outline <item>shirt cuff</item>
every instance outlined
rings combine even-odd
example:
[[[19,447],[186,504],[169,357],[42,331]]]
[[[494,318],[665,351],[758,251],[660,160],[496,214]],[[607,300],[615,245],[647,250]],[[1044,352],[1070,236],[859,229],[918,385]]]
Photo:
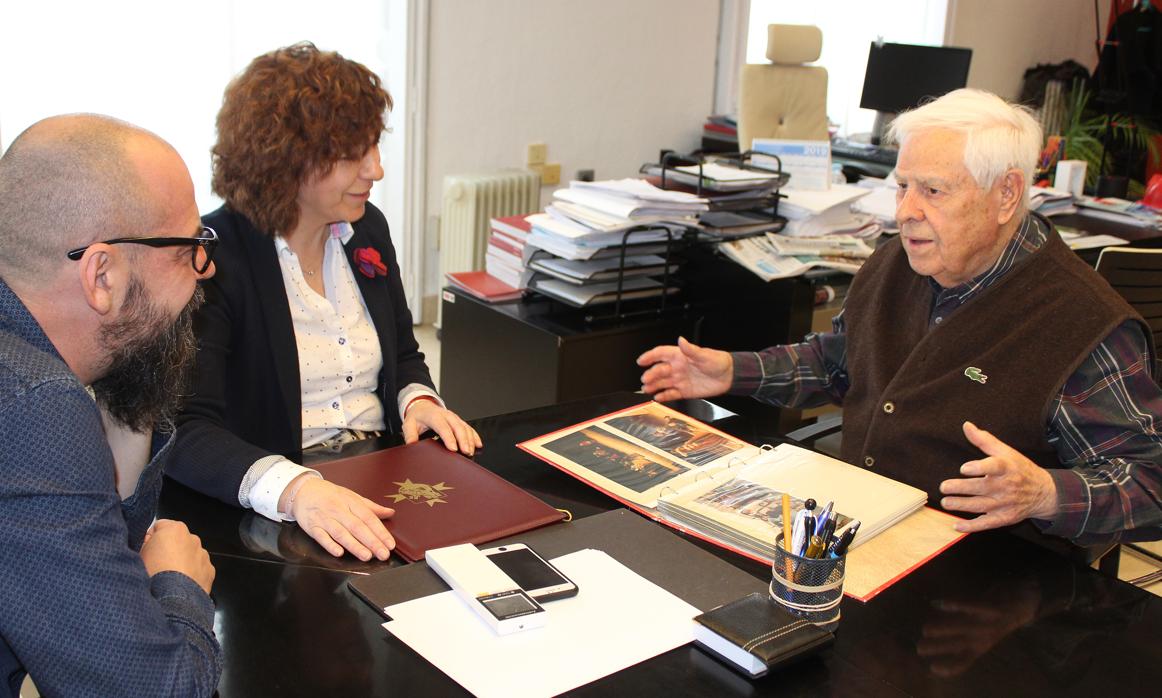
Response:
[[[404,411],[408,404],[417,397],[424,396],[433,398],[442,408],[447,408],[442,399],[429,387],[419,383],[413,383],[406,386],[399,391],[397,399],[399,412],[401,420],[404,418]]]
[[[1089,519],[1092,506],[1091,492],[1083,477],[1072,469],[1056,468],[1047,470],[1056,487],[1057,501],[1057,513],[1048,520],[1034,519],[1034,522],[1043,533],[1073,540],[1082,534]]]
[[[155,574],[150,577],[151,594],[166,606],[176,606],[181,608],[183,616],[194,621],[202,628],[209,630],[213,628],[215,606],[212,599],[193,579],[181,572],[167,570]]]
[[[247,504],[258,514],[275,521],[295,521],[294,517],[288,513],[279,513],[278,508],[279,500],[289,483],[305,473],[321,478],[321,473],[294,463],[280,456],[269,456],[256,462],[251,468],[265,467],[266,471],[259,477],[250,490]],[[267,462],[273,458],[274,462]]]

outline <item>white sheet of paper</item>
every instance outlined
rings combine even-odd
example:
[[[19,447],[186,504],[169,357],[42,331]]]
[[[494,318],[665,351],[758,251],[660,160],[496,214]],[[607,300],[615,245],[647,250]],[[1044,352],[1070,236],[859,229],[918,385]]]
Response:
[[[1113,236],[1112,235],[1084,235],[1076,236],[1071,239],[1067,239],[1062,236],[1068,246],[1074,250],[1092,249],[1093,248],[1122,245],[1128,244],[1127,240]]]
[[[896,199],[897,187],[869,188],[869,194],[853,203],[853,209],[857,211],[870,214],[881,220],[894,221],[897,204]]]
[[[811,214],[819,214],[833,207],[853,201],[870,193],[868,189],[862,188],[854,185],[838,184],[825,191],[814,191],[802,190],[789,186],[783,188],[779,191],[787,196],[786,203],[802,209]]]
[[[481,698],[551,696],[585,684],[692,641],[694,618],[699,610],[633,572],[602,551],[587,549],[554,559],[552,563],[579,585],[579,595],[544,605],[549,615],[547,627],[499,637],[451,591],[384,608],[393,619],[382,626],[466,689]]]

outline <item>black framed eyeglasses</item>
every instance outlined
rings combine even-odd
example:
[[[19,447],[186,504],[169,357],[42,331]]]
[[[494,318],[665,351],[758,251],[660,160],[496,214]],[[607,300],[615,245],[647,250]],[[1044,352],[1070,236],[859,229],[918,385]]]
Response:
[[[202,249],[203,255],[198,255],[198,249],[193,249],[191,257],[191,264],[196,273],[203,274],[210,266],[214,252],[219,241],[218,234],[211,228],[203,226],[198,234],[193,237],[136,237],[118,238],[101,241],[101,244],[139,244],[157,248],[180,246],[191,246]],[[79,260],[90,246],[86,246],[68,251],[65,256],[74,261]]]

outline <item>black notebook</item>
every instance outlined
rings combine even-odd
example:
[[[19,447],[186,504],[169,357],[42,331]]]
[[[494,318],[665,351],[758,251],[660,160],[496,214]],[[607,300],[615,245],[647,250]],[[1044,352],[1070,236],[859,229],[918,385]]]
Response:
[[[766,593],[752,593],[745,597],[718,607],[695,617],[695,640],[702,646],[734,667],[753,677],[759,677],[774,669],[810,655],[830,645],[834,639],[833,634],[820,628],[808,621],[797,618],[776,603]]]

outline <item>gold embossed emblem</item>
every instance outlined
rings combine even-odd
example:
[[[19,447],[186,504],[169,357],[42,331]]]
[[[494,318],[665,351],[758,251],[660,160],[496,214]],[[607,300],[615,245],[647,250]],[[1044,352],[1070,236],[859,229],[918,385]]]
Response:
[[[406,500],[417,502],[426,503],[430,506],[434,506],[439,503],[447,503],[444,492],[455,488],[446,485],[442,482],[432,485],[421,483],[414,483],[409,478],[402,482],[393,482],[400,487],[397,494],[385,495],[396,503]]]

